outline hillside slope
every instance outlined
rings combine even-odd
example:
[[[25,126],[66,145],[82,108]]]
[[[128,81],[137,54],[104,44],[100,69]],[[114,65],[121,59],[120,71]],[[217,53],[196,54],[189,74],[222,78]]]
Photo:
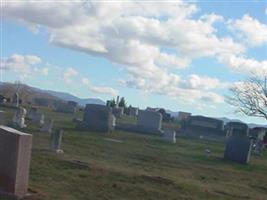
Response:
[[[54,100],[74,101],[83,106],[87,104],[98,104],[105,105],[105,103],[103,100],[96,98],[91,98],[85,99],[79,98],[71,94],[67,93],[49,90],[44,90],[26,85],[27,84],[22,84],[16,85],[18,84],[8,83],[0,83],[0,94],[8,98],[12,98],[15,92],[18,91],[23,102],[33,102],[35,98],[42,98]]]

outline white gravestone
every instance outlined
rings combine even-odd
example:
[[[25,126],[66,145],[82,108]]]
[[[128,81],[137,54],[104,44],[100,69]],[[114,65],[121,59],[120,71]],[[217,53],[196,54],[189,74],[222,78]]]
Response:
[[[24,128],[28,126],[25,123],[25,119],[27,112],[27,110],[25,108],[21,107],[19,107],[16,111],[12,121],[13,121],[14,125],[19,127],[20,128]]]
[[[57,153],[63,153],[63,150],[61,150],[61,144],[64,131],[62,130],[58,130],[52,134],[51,141],[51,150]]]

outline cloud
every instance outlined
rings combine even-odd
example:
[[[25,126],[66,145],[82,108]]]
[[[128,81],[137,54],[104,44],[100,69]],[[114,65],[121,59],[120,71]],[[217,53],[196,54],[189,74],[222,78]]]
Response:
[[[191,75],[186,79],[182,79],[175,74],[171,74],[171,75],[159,73],[160,74],[155,74],[154,79],[150,78],[149,79],[145,78],[141,78],[141,76],[133,76],[128,78],[130,79],[121,82],[129,87],[138,89],[144,92],[154,93],[161,95],[166,95],[172,98],[185,103],[191,104],[202,101],[206,103],[210,102],[211,103],[224,103],[224,98],[220,95],[208,90],[221,88],[225,84],[214,78],[206,77],[201,77],[197,75]]]
[[[75,69],[70,67],[71,68],[67,68],[64,73],[63,75],[63,79],[65,82],[66,83],[71,83],[73,82],[72,78],[78,75],[78,73]]]
[[[83,84],[87,86],[91,83],[90,82],[88,78],[83,78],[81,79],[82,83]]]
[[[193,74],[192,75],[188,75],[190,76],[185,80],[184,80],[182,84],[184,87],[185,88],[193,89],[208,90],[215,89],[221,87],[222,83],[216,78],[206,77],[208,76],[200,77],[199,75]]]
[[[81,79],[82,84],[86,86],[91,92],[99,94],[109,94],[113,96],[117,96],[119,92],[116,90],[110,87],[96,86],[95,86],[91,84],[89,79],[84,77],[84,78]]]
[[[155,62],[160,66],[167,68],[171,67],[173,68],[182,69],[188,67],[190,63],[190,59],[186,58],[179,58],[175,55],[174,54],[160,53],[156,59]]]
[[[41,63],[43,61],[38,56],[30,55],[25,55],[13,54],[13,55],[5,59],[2,59],[1,62],[1,68],[8,71],[12,71],[22,73],[29,73],[34,65]]]
[[[219,59],[219,61],[227,66],[233,71],[240,73],[252,75],[250,74],[263,75],[267,76],[267,60],[259,61],[254,59],[248,58],[247,58],[244,56],[239,56],[231,55],[225,54],[227,55],[222,55]]]
[[[32,29],[45,28],[49,34],[51,43],[63,47],[86,53],[92,55],[102,57],[120,65],[124,70],[128,72],[128,79],[123,81],[125,86],[137,88],[143,91],[158,94],[167,95],[173,98],[199,100],[208,100],[221,103],[222,99],[212,90],[220,86],[218,80],[206,77],[200,77],[196,75],[191,75],[187,80],[183,80],[179,74],[173,72],[173,69],[183,69],[189,67],[192,60],[196,58],[209,57],[213,57],[220,58],[222,55],[229,54],[238,56],[244,53],[246,49],[243,45],[235,42],[231,37],[223,36],[217,36],[217,31],[213,24],[225,21],[222,16],[214,14],[206,14],[199,17],[194,16],[198,10],[195,4],[183,2],[183,1],[160,3],[134,1],[120,2],[103,2],[89,1],[61,3],[57,2],[40,4],[27,2],[26,1],[9,4],[4,4],[4,18],[12,19],[24,24]],[[92,87],[91,90],[97,92],[106,92],[115,93],[110,88],[102,87]],[[72,76],[68,73],[64,75],[64,81],[70,82]],[[83,81],[89,85],[86,80]],[[211,94],[208,98],[209,91]]]
[[[265,24],[263,24],[256,19],[252,18],[250,15],[246,14],[240,19],[235,20],[231,20],[229,23],[229,28],[233,30],[234,31],[238,31],[244,43],[250,46],[259,46],[264,44],[267,43],[267,25]]]
[[[41,70],[42,75],[47,76],[48,76],[49,72],[49,68],[46,67]]]
[[[91,86],[89,87],[90,91],[91,91],[95,93],[102,94],[109,94],[113,96],[117,96],[118,92],[118,91],[110,87],[103,87],[95,86]]]
[[[1,70],[8,71],[12,72],[17,74],[19,79],[22,81],[32,76],[36,68],[38,71],[38,67],[37,65],[42,63],[42,59],[40,57],[33,55],[26,55],[14,54],[9,57],[1,59],[0,66]]]

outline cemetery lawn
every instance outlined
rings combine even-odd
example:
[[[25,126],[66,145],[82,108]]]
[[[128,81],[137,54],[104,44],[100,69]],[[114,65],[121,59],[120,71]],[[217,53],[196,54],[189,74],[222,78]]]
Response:
[[[72,121],[73,115],[53,112],[48,110],[43,110],[44,114],[55,119],[55,126],[64,129],[62,148],[65,154],[58,154],[48,151],[49,143],[49,136],[39,132],[38,127],[28,122],[29,127],[22,131],[33,134],[33,143],[29,190],[33,195],[24,200],[212,200],[236,200],[240,199],[261,200],[267,200],[267,151],[264,152],[264,156],[260,158],[253,156],[250,165],[243,165],[222,161],[224,145],[220,143],[195,139],[177,138],[177,144],[170,144],[163,141],[159,137],[116,131],[109,135],[108,134],[76,131]],[[203,151],[207,148],[212,149],[211,157],[206,157]],[[1,108],[6,111],[9,119],[13,116],[14,110]],[[113,142],[107,138],[115,139]],[[81,113],[76,114],[81,118]]]

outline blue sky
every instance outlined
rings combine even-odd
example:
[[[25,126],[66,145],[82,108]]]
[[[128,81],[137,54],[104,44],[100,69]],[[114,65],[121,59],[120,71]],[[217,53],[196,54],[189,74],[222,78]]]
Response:
[[[266,1],[251,0],[247,1],[174,1],[162,2],[120,1],[106,2],[76,1],[71,3],[70,1],[55,2],[51,1],[24,1],[3,1],[2,10],[2,64],[3,72],[2,81],[12,82],[19,80],[27,84],[40,88],[68,92],[82,98],[98,97],[107,100],[117,95],[124,96],[129,104],[143,108],[147,106],[156,107],[162,107],[176,111],[187,111],[197,114],[218,117],[224,116],[232,118],[239,118],[248,122],[266,123],[264,119],[250,118],[233,114],[234,109],[225,103],[224,97],[228,92],[229,87],[246,78],[252,71],[261,74],[267,72],[266,49],[267,36],[266,13]]]

